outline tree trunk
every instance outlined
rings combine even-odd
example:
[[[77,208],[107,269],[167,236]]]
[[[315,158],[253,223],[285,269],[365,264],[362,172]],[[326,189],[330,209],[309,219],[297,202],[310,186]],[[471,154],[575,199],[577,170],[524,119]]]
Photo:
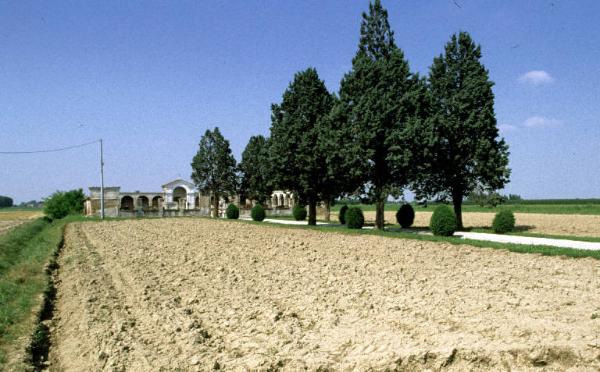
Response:
[[[213,204],[214,212],[213,217],[215,218],[219,218],[219,195],[216,193],[214,193],[214,199]]]
[[[316,225],[316,204],[317,204],[315,200],[310,200],[309,202],[308,221],[308,225]]]
[[[458,231],[464,230],[462,218],[462,194],[460,193],[453,193],[453,203],[454,211],[456,219],[456,227]]]
[[[385,198],[381,198],[377,200],[376,201],[376,219],[375,223],[377,229],[382,230],[384,229],[385,220],[384,216]]]
[[[331,200],[326,200],[324,203],[324,219],[326,222],[330,222]]]

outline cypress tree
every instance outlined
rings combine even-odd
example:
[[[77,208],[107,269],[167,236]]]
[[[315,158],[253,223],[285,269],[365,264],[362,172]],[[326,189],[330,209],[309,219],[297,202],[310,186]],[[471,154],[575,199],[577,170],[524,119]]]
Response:
[[[353,148],[347,151],[350,163],[357,158],[362,161],[355,168],[355,172],[361,175],[363,187],[369,201],[376,204],[376,228],[384,229],[384,206],[389,195],[399,196],[403,189],[410,181],[408,169],[412,163],[407,126],[416,113],[415,87],[420,83],[418,77],[412,75],[403,53],[394,40],[394,34],[389,25],[387,12],[382,6],[379,0],[369,4],[369,14],[363,13],[358,51],[352,62],[352,70],[343,77],[340,89],[340,102],[347,120],[346,134],[351,139]]]
[[[263,135],[252,136],[242,154],[242,158],[239,164],[239,169],[241,173],[241,184],[240,189],[244,198],[248,198],[256,201],[262,204],[269,198],[272,192],[270,185],[269,159],[268,148],[268,141]]]
[[[230,148],[229,143],[220,132],[218,127],[215,127],[213,131],[207,130],[200,140],[198,152],[194,157],[191,164],[192,169],[192,173],[191,177],[201,192],[212,193],[213,199],[214,217],[218,217],[218,210],[219,200],[221,196],[229,196],[236,192],[237,184],[236,163]]]
[[[319,149],[320,132],[322,128],[319,124],[330,111],[333,104],[333,98],[313,67],[295,74],[294,79],[284,93],[281,104],[272,104],[272,122],[269,151],[272,170],[271,178],[276,187],[293,191],[299,200],[306,202],[309,207],[308,225],[316,225],[316,204],[322,197],[327,185],[327,169],[325,156]]]
[[[474,189],[493,190],[501,188],[508,182],[510,173],[508,166],[508,147],[503,139],[499,138],[494,109],[493,83],[481,60],[482,55],[480,46],[475,44],[468,33],[461,32],[454,35],[445,47],[445,53],[435,58],[430,69],[428,83],[431,102],[431,115],[424,125],[420,127],[418,135],[427,158],[422,164],[420,175],[415,190],[419,197],[430,197],[435,195],[439,199],[452,199],[458,229],[463,229],[462,214],[462,199]]]

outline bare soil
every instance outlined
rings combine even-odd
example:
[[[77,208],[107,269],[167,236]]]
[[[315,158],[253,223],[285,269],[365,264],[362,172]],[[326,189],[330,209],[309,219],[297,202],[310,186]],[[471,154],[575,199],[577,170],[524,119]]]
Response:
[[[40,211],[0,211],[0,235],[5,233],[11,229],[24,223],[30,221],[43,215]]]
[[[66,229],[66,244],[60,259],[57,306],[52,328],[51,370],[129,370],[133,371],[278,369],[289,370],[492,370],[597,371],[600,367],[600,261],[511,253],[507,251],[362,235],[351,235],[224,221],[179,218],[71,224]]]
[[[547,214],[523,213],[515,213],[516,225],[518,230],[527,232],[554,235],[586,236],[593,237],[600,237],[600,215],[569,215]],[[463,222],[466,228],[490,228],[495,214],[482,212],[468,212],[463,214]],[[414,226],[419,227],[428,227],[432,212],[428,212],[416,211]],[[395,212],[391,211],[385,211],[385,223],[396,224]],[[364,213],[366,222],[375,222],[375,211],[366,211]],[[337,214],[331,218],[337,221]]]

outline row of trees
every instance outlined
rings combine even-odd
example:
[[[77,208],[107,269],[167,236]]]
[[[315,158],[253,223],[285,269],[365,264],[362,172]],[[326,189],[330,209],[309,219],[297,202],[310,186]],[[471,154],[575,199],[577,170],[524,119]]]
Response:
[[[269,139],[259,136],[252,137],[242,155],[242,161],[237,169],[227,143],[227,175],[220,175],[208,155],[201,155],[209,131],[203,136],[198,154],[194,160],[192,177],[201,189],[219,195],[233,189],[228,182],[239,168],[241,175],[239,191],[247,197],[264,203],[274,188],[292,190],[302,203],[308,205],[309,224],[316,224],[316,204],[322,200],[328,207],[334,199],[343,195],[360,195],[363,201],[376,204],[376,227],[382,229],[384,225],[384,205],[389,196],[399,197],[407,188],[413,190],[418,199],[452,200],[458,226],[462,228],[462,200],[472,189],[493,190],[503,187],[509,177],[507,144],[498,135],[494,110],[493,85],[481,61],[481,50],[466,31],[453,35],[443,54],[435,58],[427,78],[411,72],[402,50],[396,45],[386,12],[379,0],[375,0],[362,16],[358,51],[352,61],[352,69],[342,78],[338,95],[330,93],[314,68],[298,72],[283,94],[281,103],[272,105],[272,122]],[[225,187],[220,188],[208,179],[220,180]]]

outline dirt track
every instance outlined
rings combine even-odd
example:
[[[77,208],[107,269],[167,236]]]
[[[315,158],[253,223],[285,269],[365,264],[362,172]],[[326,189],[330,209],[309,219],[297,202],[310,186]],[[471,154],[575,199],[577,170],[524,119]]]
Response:
[[[67,228],[66,245],[62,255],[51,354],[52,370],[207,370],[217,366],[224,370],[277,367],[287,370],[328,368],[336,370],[395,369],[402,370],[444,369],[449,370],[540,370],[597,370],[600,366],[600,261],[510,253],[505,251],[359,235],[347,235],[201,219],[167,219],[75,224]]]
[[[515,213],[516,224],[519,229],[526,232],[555,235],[589,236],[594,237],[600,237],[600,215],[571,215],[549,214],[521,213]],[[491,227],[495,213],[473,212],[467,212],[463,214],[463,220],[465,227]],[[432,212],[417,211],[416,213],[414,225],[420,227],[428,227]],[[395,212],[391,211],[385,211],[385,217],[386,223],[396,224]],[[367,221],[375,221],[375,212],[367,211],[364,214]],[[337,214],[331,218],[337,221]]]

